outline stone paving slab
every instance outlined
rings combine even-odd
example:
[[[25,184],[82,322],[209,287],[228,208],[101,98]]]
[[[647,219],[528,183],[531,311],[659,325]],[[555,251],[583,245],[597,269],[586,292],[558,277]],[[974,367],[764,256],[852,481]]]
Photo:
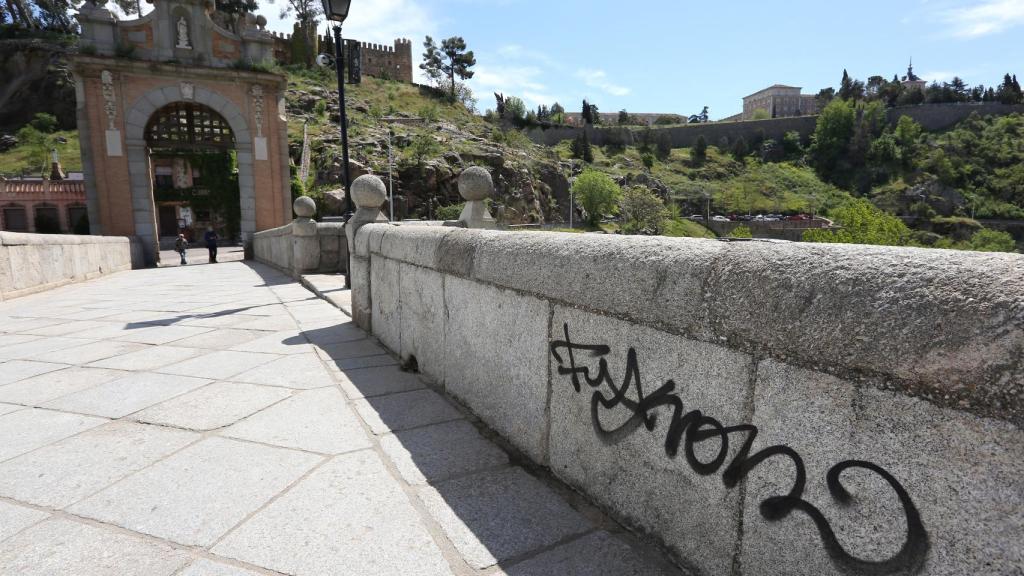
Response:
[[[183,431],[119,421],[115,421],[23,455],[0,464],[0,495],[25,502],[52,508],[64,508],[102,489],[132,472],[141,469],[199,439],[199,435]]]
[[[214,561],[204,558],[200,558],[186,567],[183,571],[179,572],[176,576],[262,576],[262,574],[242,568]]]
[[[344,402],[341,394],[334,388],[302,392],[228,428],[223,432],[226,436],[325,454],[333,454],[369,448],[372,444],[363,431],[355,414]]]
[[[673,573],[646,558],[607,532],[602,531],[587,535],[523,562],[497,572],[492,576],[648,576],[667,575]]]
[[[201,431],[212,430],[228,426],[292,395],[290,390],[241,383],[225,382],[218,382],[153,406],[133,415],[132,419],[144,422]]]
[[[220,380],[228,379],[233,376],[276,359],[274,355],[251,352],[233,351],[217,351],[157,369],[160,373],[209,378]]]
[[[482,569],[554,544],[563,539],[593,529],[589,522],[547,487],[518,467],[469,476],[421,489],[420,496],[427,508],[468,563],[475,568]]]
[[[610,543],[593,536],[602,533],[542,482],[508,466],[508,456],[417,375],[399,370],[394,356],[345,317],[283,275],[257,264],[232,264],[137,270],[0,303],[0,574],[193,576],[433,574],[458,575],[582,573],[595,566],[576,562],[581,554],[624,571],[633,562],[616,535]]]
[[[131,371],[149,371],[182,361],[196,356],[204,352],[198,349],[169,346],[150,346],[137,351],[93,362],[88,366]]]
[[[127,376],[127,373],[121,371],[83,367],[69,367],[64,369],[43,374],[0,387],[0,401],[28,405],[38,406],[55,399]]]
[[[369,450],[336,457],[298,484],[295,488],[266,508],[212,549],[214,553],[296,575],[357,574],[361,576],[436,576],[450,573],[450,568],[395,480],[387,474],[378,456]]]
[[[134,373],[119,379],[58,398],[44,404],[44,407],[71,412],[116,418],[123,417],[150,406],[209,384],[212,380],[182,376],[142,372]]]
[[[51,519],[35,526],[0,544],[0,573],[22,576],[51,576],[60,575],[89,576],[170,576],[188,562],[189,554],[165,544],[63,519]]]
[[[13,360],[6,362],[0,362],[0,387],[27,378],[61,369],[68,367],[64,364],[19,360]]]
[[[13,536],[19,532],[49,517],[48,513],[29,508],[0,501],[0,543]]]
[[[312,389],[335,385],[336,381],[326,370],[315,354],[308,353],[283,357],[240,374],[232,377],[233,381],[284,387],[295,389]]]
[[[186,545],[208,546],[322,460],[319,456],[220,438],[207,438],[69,508],[71,512]]]
[[[92,342],[84,341],[83,345],[76,346],[47,352],[33,356],[33,360],[49,362],[59,362],[76,365],[85,365],[100,360],[133,352],[144,349],[145,345],[136,343],[109,341],[98,341]]]
[[[89,429],[107,423],[107,419],[32,408],[10,412],[0,417],[0,454],[0,462],[14,457]]]
[[[407,483],[418,485],[444,480],[476,471],[502,466],[508,463],[508,456],[494,444],[481,437],[472,424],[464,420],[458,420],[387,435],[380,439],[381,447],[394,464]]]
[[[0,348],[0,359],[10,360],[21,359],[27,359],[51,352],[91,343],[90,341],[76,338],[58,337],[40,337],[40,338]]]
[[[348,397],[354,399],[384,395],[425,388],[424,384],[416,375],[399,370],[397,366],[386,366],[366,369],[353,369],[338,373],[341,378],[341,386]]]
[[[459,411],[440,395],[430,390],[420,390],[355,401],[355,408],[374,433],[378,435],[421,426],[459,419],[463,417]]]

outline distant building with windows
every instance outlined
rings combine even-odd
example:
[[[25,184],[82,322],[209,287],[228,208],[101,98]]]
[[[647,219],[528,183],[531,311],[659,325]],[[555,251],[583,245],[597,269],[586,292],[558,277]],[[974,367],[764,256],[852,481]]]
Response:
[[[779,118],[812,115],[819,113],[818,101],[815,96],[801,94],[802,88],[784,85],[776,84],[743,98],[743,105],[742,120],[753,120],[758,109],[766,112],[769,118]]]

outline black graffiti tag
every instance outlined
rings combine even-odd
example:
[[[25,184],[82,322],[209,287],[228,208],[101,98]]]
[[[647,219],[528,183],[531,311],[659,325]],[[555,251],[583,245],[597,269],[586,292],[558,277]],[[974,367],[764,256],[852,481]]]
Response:
[[[760,502],[759,511],[767,521],[779,521],[795,510],[801,511],[814,521],[827,554],[838,567],[850,573],[873,575],[914,574],[922,567],[930,546],[928,536],[914,503],[900,482],[882,467],[868,461],[846,460],[831,467],[826,475],[826,484],[831,495],[841,506],[852,503],[852,496],[842,484],[841,475],[848,469],[859,468],[873,472],[886,481],[897,495],[907,519],[907,531],[903,546],[894,556],[882,561],[863,560],[848,553],[839,542],[830,524],[818,508],[802,498],[807,480],[803,459],[794,449],[783,445],[774,445],[750,454],[759,429],[751,423],[727,426],[698,410],[685,411],[682,399],[675,393],[676,383],[671,379],[649,393],[644,392],[635,348],[628,348],[625,375],[620,387],[613,382],[605,356],[612,350],[606,345],[588,345],[573,343],[570,338],[568,324],[563,325],[565,339],[551,342],[551,352],[558,364],[558,374],[569,376],[574,390],[581,393],[583,383],[595,390],[591,398],[591,415],[595,429],[602,439],[614,443],[633,433],[641,426],[654,432],[658,414],[651,412],[657,408],[668,407],[671,415],[664,446],[668,457],[677,457],[681,442],[685,459],[695,473],[705,476],[715,474],[726,464],[731,435],[744,435],[743,442],[737,454],[725,467],[721,480],[727,488],[733,488],[759,464],[770,458],[777,457],[789,460],[794,470],[794,481],[788,493],[769,497]],[[609,411],[620,406],[632,411],[629,419],[617,427],[605,428],[599,417],[601,409]],[[719,450],[713,459],[704,461],[697,457],[694,446],[713,439],[718,442]],[[580,365],[578,355],[597,362],[596,372],[587,366]]]

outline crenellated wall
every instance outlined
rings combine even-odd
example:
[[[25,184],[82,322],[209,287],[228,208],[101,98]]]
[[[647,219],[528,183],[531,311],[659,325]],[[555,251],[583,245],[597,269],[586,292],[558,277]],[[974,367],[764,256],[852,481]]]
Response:
[[[369,223],[356,231],[351,277],[353,318],[404,359],[415,357],[417,367],[525,454],[639,532],[665,544],[680,565],[695,574],[771,575],[888,574],[1017,574],[1024,559],[1024,256],[899,248],[506,232]]]

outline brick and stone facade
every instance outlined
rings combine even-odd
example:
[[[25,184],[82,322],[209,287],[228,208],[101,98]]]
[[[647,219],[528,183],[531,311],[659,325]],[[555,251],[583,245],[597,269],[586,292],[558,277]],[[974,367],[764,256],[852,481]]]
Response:
[[[234,150],[240,198],[240,233],[247,246],[256,231],[277,227],[291,219],[287,133],[284,100],[285,78],[280,75],[246,70],[236,64],[238,59],[258,64],[272,59],[273,36],[262,29],[266,21],[249,13],[238,19],[235,34],[212,21],[208,4],[202,0],[154,0],[154,10],[139,20],[119,23],[103,8],[87,7],[80,12],[82,52],[72,60],[89,222],[92,234],[138,236],[143,242],[148,262],[158,261],[159,233],[154,195],[154,174],[150,153],[152,146],[180,144],[153,141],[152,121],[170,109],[203,112],[209,120],[187,123],[185,145],[199,145],[199,138],[212,132],[213,119],[220,126],[223,149]],[[136,45],[131,58],[120,57],[126,41]],[[146,29],[152,30],[152,48],[146,48]]]

